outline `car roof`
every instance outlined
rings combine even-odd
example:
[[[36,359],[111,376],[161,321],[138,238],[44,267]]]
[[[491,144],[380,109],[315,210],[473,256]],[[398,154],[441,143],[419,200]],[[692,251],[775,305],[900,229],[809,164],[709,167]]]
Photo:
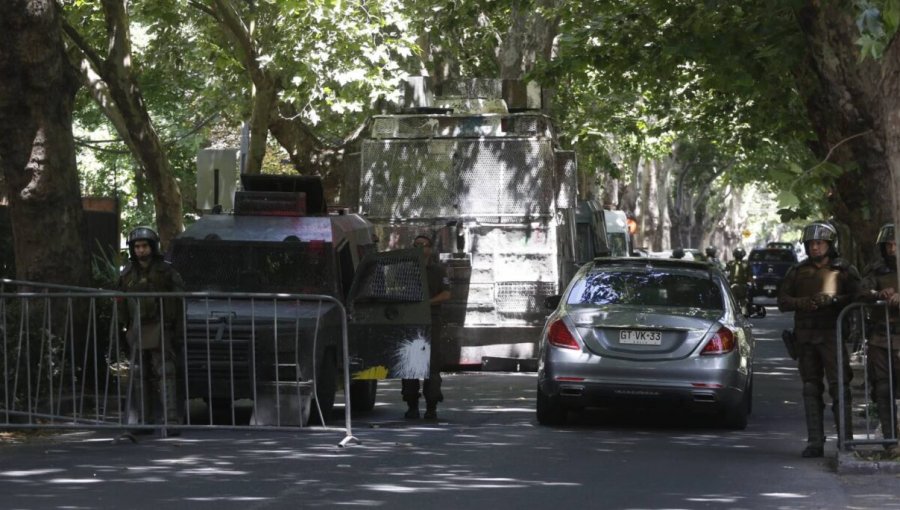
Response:
[[[718,272],[719,268],[715,264],[705,261],[667,258],[629,257],[597,257],[590,263],[592,269],[615,268],[643,268],[652,269],[657,268],[688,269],[699,270],[707,272]]]
[[[768,252],[783,252],[796,253],[792,249],[777,247],[768,247],[766,248],[756,248],[751,250],[751,253]]]
[[[758,248],[751,251],[748,257],[748,261],[753,264],[762,263],[766,264],[777,263],[796,263],[798,260],[797,254],[791,249],[777,248]]]

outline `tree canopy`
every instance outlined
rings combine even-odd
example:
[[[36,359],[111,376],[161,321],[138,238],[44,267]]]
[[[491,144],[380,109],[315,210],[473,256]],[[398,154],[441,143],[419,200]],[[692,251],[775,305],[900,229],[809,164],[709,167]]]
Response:
[[[372,114],[383,110],[405,76],[427,74],[439,81],[455,77],[535,78],[551,91],[548,110],[557,120],[562,145],[577,149],[584,180],[611,191],[613,182],[620,182],[624,202],[659,234],[674,226],[693,229],[693,238],[719,228],[723,204],[746,184],[757,184],[777,195],[784,221],[833,215],[864,237],[893,214],[888,192],[880,183],[891,174],[897,122],[891,122],[897,79],[894,72],[900,0],[813,1],[809,0],[700,1],[548,0],[388,0],[335,2],[327,0],[62,0],[64,40],[71,68],[79,73],[82,86],[73,105],[83,193],[120,193],[126,204],[125,224],[157,222],[165,240],[177,234],[193,210],[194,158],[198,147],[239,144],[242,125],[249,131],[248,173],[287,163],[296,172],[321,174],[340,192],[342,156]]]

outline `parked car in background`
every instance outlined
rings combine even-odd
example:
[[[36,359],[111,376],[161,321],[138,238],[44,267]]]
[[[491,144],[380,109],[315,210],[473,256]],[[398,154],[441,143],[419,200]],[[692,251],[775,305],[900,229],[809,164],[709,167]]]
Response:
[[[537,415],[539,423],[546,425],[565,424],[569,411],[591,407],[605,407],[643,402],[653,406],[666,403],[694,411],[716,413],[730,428],[743,429],[751,412],[754,341],[749,320],[740,312],[723,273],[705,262],[654,258],[609,258],[596,260],[583,266],[563,294],[546,300],[548,307],[555,307],[543,330],[538,370]]]
[[[748,260],[752,278],[752,282],[747,297],[752,305],[753,297],[776,297],[780,285],[789,268],[797,263],[797,257],[792,248],[765,248],[752,250],[749,255]]]
[[[795,251],[795,247],[794,243],[786,242],[769,242],[766,244],[766,248],[786,249],[788,250]]]

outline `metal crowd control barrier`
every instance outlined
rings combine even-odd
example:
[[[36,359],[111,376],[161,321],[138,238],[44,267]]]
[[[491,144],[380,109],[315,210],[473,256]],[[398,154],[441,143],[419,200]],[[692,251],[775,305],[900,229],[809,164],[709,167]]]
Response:
[[[346,308],[337,300],[328,295],[241,293],[128,293],[4,279],[0,281],[0,351],[2,372],[0,406],[0,428],[54,428],[144,430],[165,437],[171,430],[229,428],[271,430],[295,430],[306,426],[313,401],[322,425],[334,401],[336,356],[342,354],[343,366],[345,435],[339,446],[358,443],[352,433]],[[238,423],[236,402],[253,403],[248,424]],[[207,403],[206,419],[193,419],[192,402],[202,399]],[[230,412],[224,424],[213,408],[222,403]],[[161,346],[170,346],[168,357]]]
[[[879,301],[875,303],[853,303],[847,306],[842,310],[837,319],[837,355],[838,403],[839,409],[844,409],[844,372],[843,324],[845,317],[850,313],[858,311],[860,315],[859,326],[862,341],[858,352],[862,354],[864,381],[864,387],[866,430],[866,439],[844,439],[842,434],[838,434],[838,450],[846,451],[858,445],[892,445],[898,442],[896,435],[897,426],[896,397],[894,390],[897,382],[894,378],[894,358],[892,348],[889,304],[885,301]],[[883,432],[884,439],[875,439],[870,412],[871,393],[870,388],[868,356],[868,337],[866,329],[866,310],[884,314],[885,333],[887,338],[888,360],[887,365],[889,377],[889,393],[891,405],[891,431]],[[842,411],[839,415],[839,430],[846,430],[846,416]]]

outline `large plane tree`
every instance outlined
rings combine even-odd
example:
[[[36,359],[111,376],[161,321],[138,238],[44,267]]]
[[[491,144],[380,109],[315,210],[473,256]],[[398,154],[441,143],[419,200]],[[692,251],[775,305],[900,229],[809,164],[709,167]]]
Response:
[[[87,283],[89,268],[82,235],[83,230],[82,209],[72,130],[72,115],[74,96],[79,85],[75,71],[68,64],[62,39],[59,7],[53,0],[7,0],[0,11],[0,164],[12,227],[17,277],[21,279],[76,284]]]

